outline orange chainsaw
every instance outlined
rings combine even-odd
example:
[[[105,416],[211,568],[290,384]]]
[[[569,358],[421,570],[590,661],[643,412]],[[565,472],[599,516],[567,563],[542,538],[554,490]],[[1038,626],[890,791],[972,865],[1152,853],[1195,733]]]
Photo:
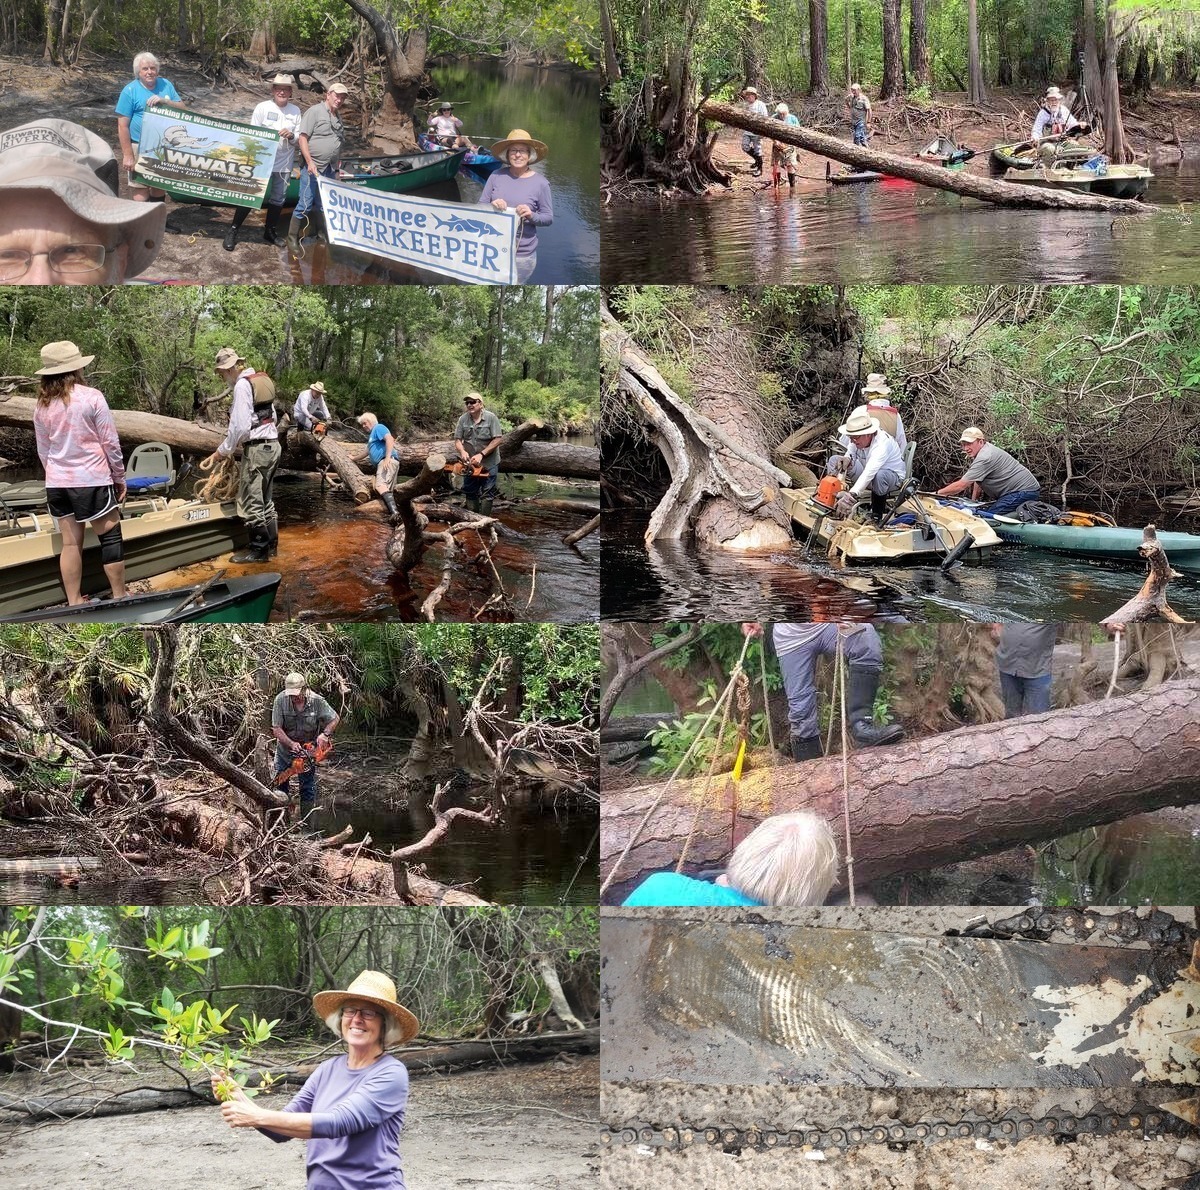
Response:
[[[321,746],[315,742],[302,744],[300,752],[295,755],[290,765],[279,773],[275,778],[274,783],[277,788],[281,788],[289,782],[293,776],[298,776],[313,769],[330,755],[333,749],[332,741],[327,741]]]
[[[489,474],[486,468],[481,464],[472,466],[460,460],[452,463],[445,463],[443,470],[447,473],[461,475],[469,474],[476,478],[483,478]]]

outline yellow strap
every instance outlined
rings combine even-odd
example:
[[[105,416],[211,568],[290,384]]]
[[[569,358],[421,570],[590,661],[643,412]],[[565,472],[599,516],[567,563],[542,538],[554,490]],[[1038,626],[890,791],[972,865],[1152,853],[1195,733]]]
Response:
[[[740,782],[746,751],[746,741],[743,739],[740,743],[732,774],[732,778],[735,783]]]

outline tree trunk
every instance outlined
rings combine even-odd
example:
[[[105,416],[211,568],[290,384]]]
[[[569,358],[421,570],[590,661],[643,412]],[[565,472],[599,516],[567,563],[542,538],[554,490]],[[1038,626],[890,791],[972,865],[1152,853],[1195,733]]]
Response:
[[[823,96],[829,93],[830,87],[828,56],[828,17],[827,0],[808,0],[808,9],[810,30],[809,53],[810,73],[809,94],[813,96]]]
[[[603,63],[606,82],[611,83],[619,80],[622,76],[616,52],[614,32],[610,4],[610,0],[600,0],[600,16],[604,55]]]
[[[973,104],[986,104],[988,100],[984,78],[980,49],[978,13],[978,0],[968,0],[968,101]]]
[[[926,0],[911,0],[909,39],[909,67],[914,87],[932,88],[932,73],[928,45],[926,11]]]
[[[904,92],[903,62],[901,32],[901,0],[882,0],[883,75],[879,98],[884,101],[902,96]]]
[[[843,0],[844,26],[844,51],[845,83],[847,90],[853,81],[852,68],[851,11],[851,0]]]
[[[780,125],[779,121],[758,117],[729,105],[709,100],[701,106],[700,115],[757,133],[866,170],[872,170],[1002,205],[1109,211],[1124,213],[1147,213],[1148,205],[1132,200],[1111,199],[1095,195],[1057,192],[949,170],[940,166],[861,147],[806,128]]]
[[[897,873],[923,870],[1059,836],[1167,806],[1200,804],[1200,678],[1163,684],[1152,691],[1000,723],[969,727],[931,738],[856,752],[849,757],[850,821],[856,878],[861,885]],[[801,809],[820,813],[842,834],[842,766],[840,758],[830,757],[800,765],[786,765],[744,775],[740,803],[754,812],[741,814],[738,837],[769,815]],[[618,901],[649,873],[674,866],[690,828],[703,781],[695,780],[673,786],[622,866],[608,894]],[[606,878],[652,803],[665,792],[660,784],[607,793],[601,805],[601,869]],[[688,853],[697,869],[724,863],[730,850],[728,798],[724,782],[717,782],[710,813],[702,816]]]
[[[1083,10],[1082,23],[1084,60],[1082,75],[1082,83],[1089,95],[1091,103],[1100,104],[1102,95],[1102,82],[1097,43],[1095,0],[1083,0]]]
[[[1170,566],[1167,555],[1157,538],[1155,527],[1152,523],[1143,530],[1143,542],[1137,551],[1148,562],[1149,572],[1138,594],[1104,619],[1100,623],[1123,626],[1130,623],[1152,621],[1165,621],[1171,623],[1187,623],[1167,604],[1167,589],[1171,578],[1177,574]]]
[[[385,146],[410,147],[416,144],[414,114],[421,87],[425,81],[429,31],[426,27],[418,25],[409,29],[401,43],[394,20],[363,0],[344,0],[371,28],[385,67],[385,92],[380,117],[381,128],[376,131],[374,140]]]
[[[301,446],[318,454],[329,463],[350,492],[356,506],[366,504],[372,497],[372,491],[363,474],[362,467],[355,457],[362,453],[357,449],[353,456],[346,445],[327,436],[318,438],[310,432],[297,430],[295,434],[296,445]]]
[[[1105,41],[1101,97],[1104,127],[1104,153],[1115,163],[1128,163],[1134,159],[1126,138],[1122,119],[1118,64],[1120,52],[1132,22],[1128,19],[1122,24],[1114,0],[1107,0],[1105,11]]]

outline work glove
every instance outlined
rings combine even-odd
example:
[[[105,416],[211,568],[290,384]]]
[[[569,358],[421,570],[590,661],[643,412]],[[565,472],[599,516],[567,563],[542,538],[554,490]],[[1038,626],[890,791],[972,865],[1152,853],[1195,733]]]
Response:
[[[856,503],[856,498],[854,494],[849,491],[843,491],[837,498],[835,508],[838,516],[843,519],[848,519],[852,513]]]

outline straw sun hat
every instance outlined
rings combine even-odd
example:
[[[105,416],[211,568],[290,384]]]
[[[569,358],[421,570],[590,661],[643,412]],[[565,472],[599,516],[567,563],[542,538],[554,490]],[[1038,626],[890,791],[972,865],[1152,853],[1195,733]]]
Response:
[[[331,990],[318,993],[313,998],[314,1011],[338,1037],[342,1036],[340,1014],[346,1001],[366,1002],[380,1009],[388,1019],[383,1038],[384,1045],[389,1047],[403,1044],[415,1037],[419,1030],[419,1021],[410,1011],[398,1003],[395,984],[388,976],[380,972],[365,970],[354,979],[346,990]]]
[[[507,161],[507,152],[512,145],[522,143],[530,147],[529,165],[545,159],[548,153],[548,148],[546,144],[532,137],[525,129],[518,128],[511,130],[507,137],[493,145],[491,151],[496,158]]]
[[[867,434],[874,434],[880,430],[880,422],[866,413],[855,410],[845,424],[839,427],[838,433],[850,437]]]
[[[35,375],[44,376],[56,375],[78,371],[90,364],[95,359],[94,355],[82,355],[76,345],[69,341],[55,341],[42,347],[40,354],[43,367],[35,372]]]

